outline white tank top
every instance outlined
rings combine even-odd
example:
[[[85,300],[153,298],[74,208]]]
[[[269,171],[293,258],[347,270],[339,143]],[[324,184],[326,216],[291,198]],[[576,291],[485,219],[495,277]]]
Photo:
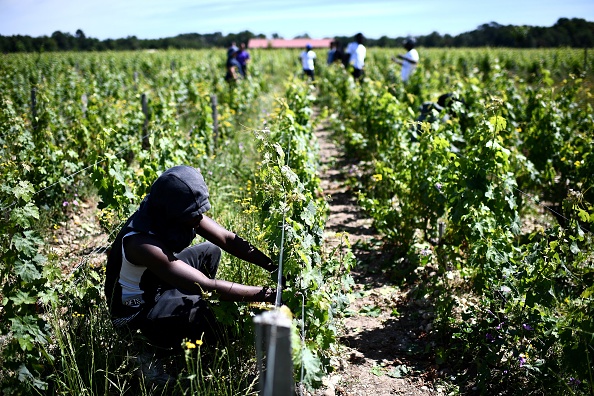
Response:
[[[126,237],[140,233],[136,231],[132,231],[123,236],[122,243],[122,264],[119,277],[119,284],[121,285],[122,293],[122,303],[127,306],[134,307],[139,307],[143,301],[142,298],[143,291],[140,287],[140,281],[142,276],[147,269],[147,267],[133,264],[126,257],[124,246],[124,241]]]

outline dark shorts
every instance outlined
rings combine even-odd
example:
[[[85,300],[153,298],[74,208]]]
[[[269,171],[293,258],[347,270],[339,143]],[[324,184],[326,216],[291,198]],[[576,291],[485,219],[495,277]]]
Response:
[[[207,302],[199,295],[186,293],[177,289],[165,289],[158,292],[153,301],[145,303],[134,323],[135,327],[141,330],[142,334],[154,345],[165,348],[179,348],[184,339],[194,342],[198,339],[210,344],[215,343],[223,336],[221,328]],[[221,253],[221,249],[208,241],[188,248],[177,254],[177,258],[198,269],[210,278],[214,278],[218,269]]]
[[[314,70],[304,69],[303,70],[303,71],[305,75],[310,77],[313,81],[314,77]]]
[[[363,75],[363,71],[364,70],[355,68],[354,67],[352,76],[353,74],[354,79],[358,79]]]
[[[197,339],[211,345],[217,343],[223,335],[222,330],[209,306],[209,303],[197,295],[187,295],[176,289],[168,289],[158,295],[156,303],[142,313],[143,316],[138,323],[142,334],[147,337],[151,344],[164,348],[180,348],[184,339],[195,343]]]

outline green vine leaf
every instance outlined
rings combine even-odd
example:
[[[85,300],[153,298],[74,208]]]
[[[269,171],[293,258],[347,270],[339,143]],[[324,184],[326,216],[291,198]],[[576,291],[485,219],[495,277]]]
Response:
[[[31,198],[35,191],[33,185],[28,181],[24,180],[20,180],[17,185],[12,190],[13,194],[17,199],[21,199],[26,202],[30,201]]]
[[[25,206],[20,208],[16,208],[12,211],[10,219],[13,222],[24,228],[30,228],[34,224],[34,220],[39,220],[39,211],[37,207],[31,202],[27,202]]]

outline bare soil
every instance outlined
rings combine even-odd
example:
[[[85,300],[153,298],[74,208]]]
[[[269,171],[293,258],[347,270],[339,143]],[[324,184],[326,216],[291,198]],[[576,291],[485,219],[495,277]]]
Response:
[[[54,232],[49,248],[51,253],[59,258],[62,273],[72,273],[78,268],[85,265],[99,267],[105,264],[106,256],[106,251],[110,243],[109,236],[102,229],[97,220],[97,201],[85,201],[73,200],[63,207],[67,219],[59,221],[52,225]]]
[[[328,396],[337,395],[434,395],[445,394],[445,387],[437,385],[438,368],[425,358],[423,352],[432,347],[427,335],[431,328],[432,311],[424,299],[412,299],[410,291],[413,286],[404,287],[393,284],[382,269],[381,261],[385,260],[380,237],[372,228],[372,221],[366,217],[357,203],[355,194],[344,182],[356,165],[343,156],[323,121],[315,130],[320,147],[322,187],[330,207],[330,213],[325,232],[326,249],[331,249],[339,243],[341,233],[347,233],[357,263],[351,273],[355,281],[349,313],[341,330],[341,350],[336,358],[338,370],[325,379],[325,387],[315,394]]]

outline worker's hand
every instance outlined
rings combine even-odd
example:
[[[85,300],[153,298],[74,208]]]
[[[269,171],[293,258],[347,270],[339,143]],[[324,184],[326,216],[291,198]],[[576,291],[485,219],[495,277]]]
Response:
[[[271,303],[276,303],[277,293],[277,289],[268,288],[265,294],[264,302]]]

